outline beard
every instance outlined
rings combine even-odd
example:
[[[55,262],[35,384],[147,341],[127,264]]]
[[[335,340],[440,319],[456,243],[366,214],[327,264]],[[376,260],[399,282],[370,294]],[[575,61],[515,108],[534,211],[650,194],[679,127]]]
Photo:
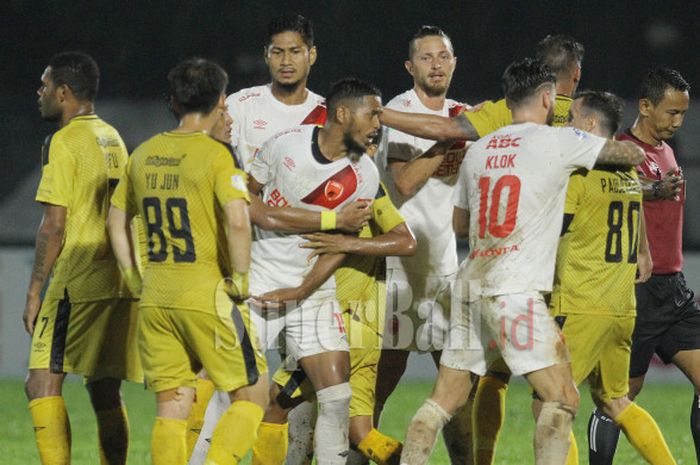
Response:
[[[450,85],[451,79],[446,79],[444,84],[431,84],[427,77],[418,81],[418,85],[428,96],[432,97],[436,97],[441,96],[446,94],[448,90]]]
[[[354,140],[350,134],[350,129],[345,133],[343,138],[343,142],[347,149],[348,153],[348,157],[353,161],[359,160],[366,150],[366,147],[359,143]]]

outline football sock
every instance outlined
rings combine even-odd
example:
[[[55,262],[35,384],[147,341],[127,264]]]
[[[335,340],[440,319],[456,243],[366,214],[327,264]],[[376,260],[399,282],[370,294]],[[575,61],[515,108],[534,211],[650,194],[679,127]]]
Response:
[[[123,405],[116,408],[96,412],[100,451],[100,465],[125,465],[127,460],[129,440],[129,423],[125,407]]]
[[[473,408],[472,423],[475,463],[477,465],[492,465],[499,434],[505,418],[505,402],[508,385],[498,378],[486,375],[480,378],[477,389]]]
[[[233,402],[229,408],[222,416],[214,431],[210,448],[204,465],[237,465],[254,444],[260,424],[264,415],[264,409],[256,403],[241,400]]]
[[[356,448],[365,456],[379,465],[391,465],[398,464],[403,444],[395,439],[385,435],[373,428],[360,442]]]
[[[574,413],[569,407],[559,402],[543,402],[540,414],[536,423],[535,438],[535,463],[539,465],[561,463],[565,463],[567,458],[570,445],[571,429]]]
[[[349,406],[351,398],[351,389],[348,382],[318,390],[316,394],[319,407],[314,439],[314,450],[318,465],[345,465],[349,447],[348,441],[349,419]]]
[[[151,442],[151,456],[153,465],[185,465],[187,462],[186,449],[186,442],[187,420],[157,417],[153,428]]]
[[[434,446],[439,432],[450,419],[450,415],[441,407],[431,399],[427,399],[417,411],[412,420],[407,431],[401,458],[401,464],[423,465],[427,462]]]
[[[261,422],[258,431],[258,436],[253,446],[253,452],[252,465],[284,465],[288,446],[288,423],[280,424]]]
[[[290,411],[288,418],[288,445],[286,461],[287,465],[310,465],[313,455],[313,449],[314,433],[317,416],[317,405],[315,401],[305,401]]]
[[[190,457],[194,448],[204,423],[204,419],[208,404],[215,391],[214,383],[208,379],[197,378],[195,400],[193,404],[188,418],[187,433],[187,456]]]
[[[697,462],[700,463],[700,396],[696,393],[693,398],[693,404],[691,410],[691,415],[690,419],[692,436],[693,436]]]
[[[591,415],[588,426],[589,461],[590,465],[612,465],[620,434],[620,430],[613,420],[605,415],[596,408]]]
[[[572,430],[570,437],[570,445],[566,461],[566,465],[579,465],[578,452],[577,442],[574,435]]]
[[[634,403],[630,403],[614,420],[620,427],[632,445],[646,461],[653,465],[673,465],[676,463],[672,456],[668,447],[654,419],[643,409]]]
[[[35,399],[29,402],[29,409],[31,413],[37,447],[42,465],[68,465],[70,461],[71,441],[71,430],[63,398],[59,396],[52,396]]]

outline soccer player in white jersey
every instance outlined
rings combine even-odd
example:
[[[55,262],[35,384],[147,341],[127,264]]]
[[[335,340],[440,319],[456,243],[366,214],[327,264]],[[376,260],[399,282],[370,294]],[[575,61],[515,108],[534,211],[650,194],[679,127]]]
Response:
[[[407,257],[387,257],[387,315],[384,343],[377,378],[377,394],[374,419],[378,421],[385,402],[398,383],[405,369],[410,351],[430,352],[437,367],[448,326],[450,302],[449,285],[458,268],[455,236],[451,226],[452,193],[466,148],[465,141],[460,141],[438,152],[433,148],[435,141],[416,137],[396,130],[389,129],[377,160],[378,168],[390,195],[416,236],[418,244],[415,256]],[[462,113],[465,106],[446,97],[457,61],[450,38],[437,26],[422,26],[409,42],[409,56],[404,65],[409,74],[413,77],[413,88],[393,98],[385,107],[400,111],[452,116]],[[460,415],[444,429],[446,444],[453,464],[471,464],[471,450],[470,421],[466,407],[460,410],[466,415]]]
[[[551,122],[555,100],[555,77],[547,67],[536,60],[526,59],[509,65],[504,74],[503,85],[507,103],[513,114],[513,123],[475,142],[462,166],[454,199],[453,226],[457,235],[469,235],[471,256],[461,267],[453,288],[452,313],[461,312],[456,326],[451,329],[447,346],[443,351],[438,378],[430,398],[419,408],[408,429],[401,462],[410,465],[425,464],[439,431],[466,399],[472,384],[471,373],[484,374],[490,360],[501,355],[514,374],[524,375],[543,402],[535,432],[535,464],[564,464],[568,452],[571,423],[579,402],[578,394],[573,385],[568,354],[557,325],[549,314],[542,294],[551,292],[556,252],[569,174],[580,167],[590,169],[596,162],[631,166],[643,161],[643,153],[631,143],[611,141],[570,128],[551,128],[545,124]]]
[[[304,124],[323,124],[326,117],[326,109],[323,98],[306,88],[308,77],[317,56],[312,26],[308,19],[296,14],[277,17],[268,24],[268,39],[264,49],[266,62],[272,80],[269,84],[242,89],[228,97],[226,101],[233,123],[231,143],[243,163],[245,172],[249,170],[255,154],[267,139],[292,126]]]

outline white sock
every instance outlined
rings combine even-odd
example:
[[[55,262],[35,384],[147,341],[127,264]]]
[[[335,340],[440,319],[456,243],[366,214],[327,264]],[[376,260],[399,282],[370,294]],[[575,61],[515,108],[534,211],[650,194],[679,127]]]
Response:
[[[444,409],[431,399],[427,399],[418,410],[411,421],[406,436],[401,457],[401,465],[424,465],[427,461],[432,451],[440,431],[451,417]]]
[[[216,426],[220,418],[231,404],[228,393],[217,391],[212,397],[207,407],[203,426],[188,463],[188,465],[203,465],[210,447],[210,441]]]
[[[295,407],[290,413],[288,419],[288,449],[286,461],[286,465],[310,465],[313,454],[313,445],[314,433],[317,416],[317,405],[315,401],[306,401]]]
[[[573,418],[573,411],[565,405],[559,402],[544,402],[536,424],[535,437],[535,465],[565,464],[567,459],[568,452],[570,445],[570,436]]]
[[[348,436],[349,432],[349,406],[352,392],[349,383],[343,383],[319,390],[316,394],[319,406],[314,441],[314,449],[318,465],[345,465],[347,458],[349,446]]]

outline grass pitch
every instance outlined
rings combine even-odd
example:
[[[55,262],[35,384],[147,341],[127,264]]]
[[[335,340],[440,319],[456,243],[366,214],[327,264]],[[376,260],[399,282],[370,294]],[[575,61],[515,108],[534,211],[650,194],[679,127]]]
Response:
[[[679,465],[696,464],[693,444],[689,428],[689,409],[692,398],[692,389],[689,383],[681,384],[648,384],[638,398],[639,404],[649,411],[659,424]],[[29,414],[21,380],[0,380],[0,398],[4,399],[0,425],[0,439],[1,463],[8,465],[22,465],[39,464]],[[532,440],[534,424],[530,411],[530,393],[525,383],[515,382],[508,391],[506,423],[497,449],[496,460],[497,465],[534,463]],[[85,389],[80,381],[74,379],[66,382],[64,392],[71,421],[73,445],[72,465],[99,465],[95,421]],[[123,390],[131,425],[131,443],[128,463],[132,465],[150,464],[149,455],[150,432],[155,412],[155,397],[138,385],[126,384]],[[409,421],[417,408],[430,392],[431,384],[423,382],[403,382],[388,402],[381,429],[388,434],[402,439]],[[575,422],[575,432],[579,446],[581,464],[587,464],[586,428],[592,405],[586,386],[582,386],[582,399],[578,417]],[[616,464],[645,464],[622,435],[616,457]],[[437,465],[450,464],[441,439],[429,463]]]

